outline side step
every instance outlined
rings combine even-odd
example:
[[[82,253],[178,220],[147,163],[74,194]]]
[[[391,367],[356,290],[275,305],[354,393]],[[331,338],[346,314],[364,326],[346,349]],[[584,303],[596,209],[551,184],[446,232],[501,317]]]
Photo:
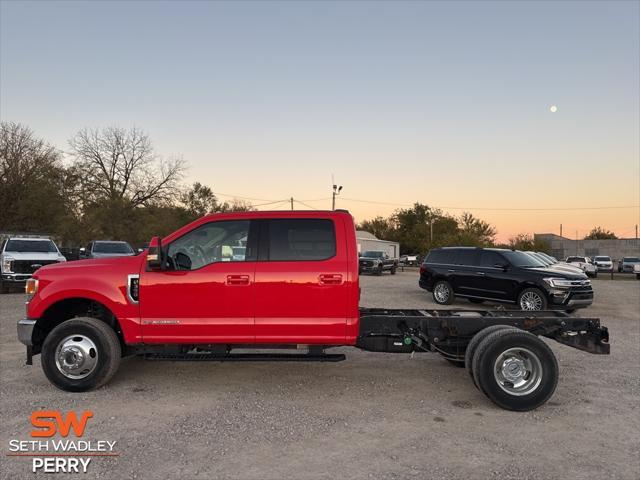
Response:
[[[345,354],[328,354],[324,353],[318,354],[301,354],[267,353],[241,353],[235,354],[231,353],[225,355],[209,353],[181,354],[159,353],[148,353],[142,355],[145,360],[158,361],[216,361],[220,362],[233,361],[280,361],[284,362],[289,361],[316,362],[338,362],[346,359]]]

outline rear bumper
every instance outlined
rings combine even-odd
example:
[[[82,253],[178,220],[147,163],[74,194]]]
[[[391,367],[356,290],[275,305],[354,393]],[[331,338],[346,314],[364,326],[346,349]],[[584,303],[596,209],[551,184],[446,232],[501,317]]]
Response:
[[[33,339],[32,341],[34,327],[35,329],[36,320],[26,319],[18,320],[17,327],[18,338],[20,342],[29,347],[33,346]]]

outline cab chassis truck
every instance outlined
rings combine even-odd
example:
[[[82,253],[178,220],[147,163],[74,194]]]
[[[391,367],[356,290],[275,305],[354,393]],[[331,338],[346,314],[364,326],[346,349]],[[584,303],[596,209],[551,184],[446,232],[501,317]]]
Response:
[[[56,387],[69,391],[85,391],[103,386],[114,375],[123,356],[138,355],[150,360],[223,361],[342,361],[346,355],[326,352],[332,347],[351,346],[367,351],[400,353],[437,352],[455,366],[465,367],[476,387],[500,408],[525,412],[544,404],[554,392],[558,381],[558,363],[543,337],[589,353],[610,354],[608,330],[595,318],[574,317],[559,311],[456,310],[359,308],[358,256],[353,219],[347,212],[252,212],[217,214],[201,218],[163,239],[154,236],[147,251],[135,257],[86,260],[42,267],[27,284],[27,317],[18,321],[18,337],[27,347],[27,363],[31,365],[33,356],[40,353],[43,372]],[[244,258],[226,244],[237,245],[239,237],[245,249]]]

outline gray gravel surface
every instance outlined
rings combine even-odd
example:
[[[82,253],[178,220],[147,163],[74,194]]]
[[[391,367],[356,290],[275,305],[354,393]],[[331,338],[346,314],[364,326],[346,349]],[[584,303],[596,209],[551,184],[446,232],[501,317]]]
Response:
[[[600,317],[612,335],[612,355],[591,355],[551,342],[560,364],[560,382],[555,394],[545,406],[528,413],[507,412],[494,406],[473,385],[464,369],[454,368],[434,353],[416,355],[368,353],[349,348],[337,349],[347,354],[347,361],[339,363],[194,363],[148,362],[137,358],[125,359],[112,382],[97,391],[75,394],[58,391],[46,381],[36,356],[34,367],[24,366],[24,348],[16,339],[15,321],[24,314],[22,294],[0,295],[0,342],[1,448],[0,479],[29,477],[30,459],[7,457],[9,439],[30,440],[30,413],[36,409],[93,410],[84,438],[117,441],[118,458],[93,458],[88,478],[317,479],[331,478],[382,479],[640,479],[640,281],[595,280],[596,301],[591,308],[578,314]],[[374,307],[434,307],[430,295],[417,287],[417,272],[409,271],[392,276],[362,277],[362,305]],[[459,300],[454,307],[473,308],[471,304]]]

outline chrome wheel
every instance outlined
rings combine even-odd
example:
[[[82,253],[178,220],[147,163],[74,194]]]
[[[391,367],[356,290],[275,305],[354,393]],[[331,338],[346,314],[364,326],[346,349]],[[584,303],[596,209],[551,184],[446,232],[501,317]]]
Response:
[[[60,372],[66,377],[72,379],[83,379],[92,373],[96,367],[98,358],[98,351],[94,342],[89,338],[83,335],[73,335],[65,338],[60,342],[56,348],[55,359],[56,366]]]
[[[440,303],[444,303],[448,301],[450,294],[449,288],[448,288],[446,284],[442,283],[441,283],[437,285],[436,286],[434,290],[434,296],[436,300]]]
[[[528,395],[537,389],[542,382],[542,367],[541,362],[537,355],[525,348],[515,347],[502,352],[497,358],[494,365],[494,377],[500,388],[510,395],[519,396]]]
[[[543,299],[539,294],[533,291],[528,291],[523,294],[520,299],[520,307],[522,310],[533,311],[542,310],[543,303]]]

